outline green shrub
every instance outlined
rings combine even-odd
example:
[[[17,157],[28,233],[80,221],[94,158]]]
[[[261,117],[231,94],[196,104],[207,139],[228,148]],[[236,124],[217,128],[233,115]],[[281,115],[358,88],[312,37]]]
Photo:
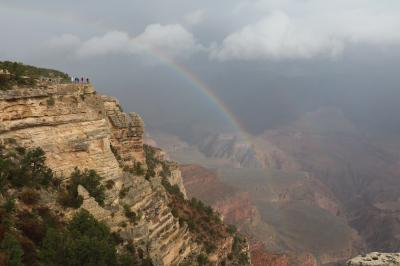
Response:
[[[40,199],[40,195],[38,192],[31,188],[25,188],[20,194],[20,196],[19,196],[22,202],[28,205],[32,205],[36,204],[39,200]]]
[[[115,186],[115,182],[112,180],[108,180],[106,183],[106,187],[109,191],[110,190]]]
[[[48,207],[44,206],[41,206],[37,208],[36,207],[35,211],[41,218],[42,219],[42,223],[45,229],[52,227],[53,228],[60,228],[62,223],[59,221],[58,217],[53,214]]]
[[[153,264],[150,258],[144,258],[142,262],[142,266],[153,266]]]
[[[26,211],[17,214],[18,219],[17,220],[16,225],[19,230],[24,233],[24,235],[36,243],[40,243],[45,235],[45,227],[43,223],[38,219],[38,217]]]
[[[123,206],[124,210],[124,213],[127,218],[128,218],[131,223],[132,223],[136,222],[139,218],[137,214],[133,211],[132,211],[128,205],[124,204]]]
[[[207,242],[205,246],[205,249],[208,254],[212,253],[213,252],[217,249],[217,246],[213,243]]]
[[[242,237],[238,235],[235,235],[233,244],[232,249],[232,251],[235,257],[238,258],[239,262],[239,263],[244,264],[248,261],[248,257],[246,253],[242,251],[242,246],[245,244],[246,240]]]
[[[40,148],[32,149],[27,152],[22,148],[18,148],[16,153],[12,150],[6,151],[0,147],[0,182],[3,191],[6,185],[10,185],[13,187],[21,187],[25,186],[32,187],[47,187],[50,183],[53,177],[52,170],[48,168],[45,164],[46,157],[44,151]]]
[[[236,226],[231,224],[232,225],[228,225],[227,230],[229,234],[234,235],[237,231],[237,230]]]
[[[110,144],[110,148],[116,159],[120,162],[122,161],[122,159],[117,150],[114,146]]]
[[[15,199],[11,197],[8,198],[7,197],[4,203],[3,202],[2,208],[7,212],[5,213],[10,214],[14,212],[15,210]]]
[[[145,174],[144,171],[142,164],[143,163],[137,162],[134,163],[134,169],[133,167],[134,173],[135,175],[142,176]]]
[[[21,266],[23,265],[22,261],[23,251],[21,245],[13,235],[9,233],[6,233],[3,240],[0,245],[0,250],[4,252],[7,256],[7,264],[11,266]]]
[[[104,205],[105,195],[105,187],[101,183],[102,178],[93,170],[86,170],[82,172],[76,168],[70,176],[66,191],[60,191],[58,198],[60,204],[66,207],[79,208],[83,201],[82,197],[78,195],[78,186],[81,185],[88,191],[90,196],[95,198],[96,201],[102,206]]]
[[[214,213],[212,208],[210,206],[206,206],[204,210],[205,210],[205,211],[209,218],[210,217],[214,214],[212,213]]]
[[[143,145],[146,160],[147,168],[148,168],[145,176],[147,180],[148,179],[151,179],[150,178],[155,176],[155,168],[157,164],[159,162],[155,157],[155,152],[154,148],[148,145]]]
[[[148,145],[143,145],[146,161],[147,167],[147,171],[145,176],[147,180],[148,179],[155,176],[155,168],[159,163],[162,167],[160,174],[161,177],[165,178],[171,175],[171,171],[169,166],[169,162],[157,159],[155,155],[156,155],[155,148],[152,147]]]
[[[139,265],[137,261],[135,261],[135,260],[132,256],[128,255],[124,254],[126,255],[120,255],[118,258],[118,265],[121,266],[130,266]]]
[[[101,183],[102,178],[93,170],[86,170],[82,172],[78,169],[76,168],[74,172],[72,173],[70,177],[71,181],[73,187],[80,185],[81,185],[86,188],[92,198],[93,196],[97,202],[101,205],[105,204],[104,203],[105,197],[105,188]]]
[[[37,257],[37,249],[35,244],[33,241],[26,237],[20,237],[19,240],[19,242],[23,251],[22,263],[25,265],[37,265],[38,258]]]
[[[112,240],[111,234],[109,228],[103,223],[99,222],[85,210],[80,210],[73,218],[67,226],[65,230],[57,230],[50,228],[47,233],[40,250],[40,254],[41,262],[45,265],[63,265],[67,266],[84,265],[118,265],[118,259],[115,248],[115,244]]]
[[[78,194],[77,189],[75,192],[73,189],[69,189],[66,191],[61,191],[59,192],[57,200],[58,200],[59,204],[65,207],[78,208],[82,205],[83,201],[83,198],[79,195]]]
[[[208,257],[206,255],[202,254],[200,254],[199,256],[198,254],[197,261],[200,266],[203,266],[208,265],[209,261],[208,262]]]
[[[119,198],[121,199],[125,198],[127,194],[129,191],[130,187],[127,187],[123,186],[120,191],[119,194]]]
[[[183,199],[184,197],[181,191],[180,190],[179,186],[175,184],[176,185],[171,185],[169,181],[168,181],[166,177],[163,177],[162,180],[162,184],[167,191],[168,192],[173,195],[178,196],[178,197]]]

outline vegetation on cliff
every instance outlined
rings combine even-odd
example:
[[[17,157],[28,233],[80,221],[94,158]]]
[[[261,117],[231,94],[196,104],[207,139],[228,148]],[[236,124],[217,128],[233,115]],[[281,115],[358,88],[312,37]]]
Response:
[[[53,78],[57,78],[61,80],[68,81],[70,80],[68,75],[62,72],[56,70],[37,67],[23,64],[18,62],[4,61],[0,61],[0,70],[7,71],[10,75],[0,75],[0,89],[7,89],[14,85],[34,85],[36,80],[40,77]]]
[[[233,237],[233,242],[231,252],[222,263],[224,265],[247,265],[248,257],[245,249],[247,244],[245,239],[237,233],[235,229],[223,223],[219,214],[212,209],[212,208],[196,198],[189,200],[185,200],[177,185],[172,186],[167,180],[166,178],[162,178],[162,183],[168,192],[170,200],[169,205],[174,216],[179,219],[181,225],[186,224],[191,232],[193,233],[194,240],[204,248],[205,254],[200,254],[198,258],[198,265],[208,265],[208,261],[207,257],[217,251],[219,244],[223,243],[228,237]]]
[[[42,149],[26,150],[20,147],[11,148],[0,146],[0,265],[116,265],[150,265],[146,258],[140,259],[133,245],[128,249],[120,249],[117,254],[117,248],[122,240],[116,235],[111,233],[107,225],[98,221],[84,209],[78,211],[69,222],[64,219],[64,214],[49,208],[48,199],[55,198],[60,189],[60,183],[51,170],[44,165],[45,155]],[[100,179],[94,170],[83,171],[75,170],[71,176],[71,181],[68,190],[73,192],[79,183],[86,187],[91,195],[100,202],[104,201],[104,188],[100,184]]]
[[[116,243],[112,236],[108,227],[103,223],[99,222],[85,210],[83,209],[79,211],[67,225],[61,228],[49,228],[42,242],[39,255],[40,261],[46,265],[122,265],[133,265],[133,259],[128,263],[128,257],[119,257],[116,252]]]
[[[83,200],[81,196],[78,195],[78,186],[81,185],[86,189],[87,189],[91,197],[95,198],[96,201],[102,206],[104,205],[105,193],[105,187],[101,183],[102,178],[93,170],[84,170],[83,172],[76,168],[70,176],[67,187],[59,193],[59,201],[63,206],[68,207],[79,208],[81,205]]]
[[[47,187],[53,179],[53,175],[52,170],[45,166],[45,155],[42,149],[39,148],[27,151],[24,148],[20,147],[10,150],[0,146],[0,190],[2,193],[11,187],[15,188],[28,187],[32,188]]]
[[[225,260],[221,261],[221,265],[247,265],[248,261],[248,257],[245,248],[247,244],[246,240],[236,232],[236,229],[223,223],[219,214],[210,207],[200,200],[194,198],[187,200],[182,193],[178,185],[171,185],[167,178],[171,173],[168,162],[156,157],[156,149],[145,144],[146,163],[148,167],[148,178],[156,176],[155,169],[159,164],[162,170],[160,172],[161,183],[167,192],[169,200],[169,206],[174,217],[178,219],[181,226],[187,225],[195,241],[203,248],[203,252],[197,258],[197,265],[209,265],[208,257],[217,252],[222,243],[232,236],[233,240],[231,251],[228,255]]]
[[[160,176],[164,178],[172,174],[168,166],[168,162],[159,158],[157,158],[156,153],[157,149],[151,146],[145,144],[143,147],[145,155],[147,168],[146,177],[147,180],[151,177],[155,177],[156,173],[155,170],[157,165],[161,166]]]

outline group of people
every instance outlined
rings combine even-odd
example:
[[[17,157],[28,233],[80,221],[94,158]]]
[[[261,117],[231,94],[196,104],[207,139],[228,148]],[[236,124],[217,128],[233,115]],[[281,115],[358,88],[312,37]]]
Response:
[[[82,84],[84,83],[89,84],[90,82],[89,78],[80,77],[82,78],[76,77],[71,77],[71,82],[74,83],[82,83]]]

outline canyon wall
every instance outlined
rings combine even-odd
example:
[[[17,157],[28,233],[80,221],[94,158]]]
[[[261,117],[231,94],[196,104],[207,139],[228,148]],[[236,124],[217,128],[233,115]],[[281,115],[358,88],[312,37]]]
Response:
[[[143,145],[144,123],[137,113],[124,113],[117,100],[109,96],[98,95],[90,84],[56,84],[40,82],[33,88],[14,88],[0,92],[0,143],[15,143],[26,148],[42,147],[46,154],[46,163],[66,184],[70,173],[76,168],[95,170],[104,180],[107,185],[106,201],[103,207],[94,200],[82,186],[77,190],[83,199],[82,208],[86,209],[99,220],[106,222],[126,243],[130,242],[148,254],[154,265],[177,265],[183,262],[196,264],[196,257],[204,252],[204,247],[195,241],[186,223],[180,221],[172,214],[169,204],[170,198],[161,180],[159,171],[155,171],[155,176],[147,177],[137,171],[146,172],[147,168]],[[218,242],[216,251],[207,254],[210,261],[214,264],[221,262],[232,252],[233,237],[227,237]],[[177,185],[185,196],[185,191],[179,169],[175,163],[165,161],[169,170],[167,178],[172,185]],[[131,211],[137,214],[137,219],[133,222],[126,218],[126,211]],[[63,210],[69,218],[74,210]]]

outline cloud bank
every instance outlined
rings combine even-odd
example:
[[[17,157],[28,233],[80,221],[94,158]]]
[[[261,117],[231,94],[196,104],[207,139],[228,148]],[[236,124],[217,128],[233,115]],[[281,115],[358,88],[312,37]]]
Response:
[[[221,44],[214,46],[210,54],[211,58],[221,60],[232,60],[288,59],[309,58],[317,56],[334,57],[341,54],[348,46],[356,44],[375,45],[400,45],[400,9],[394,9],[390,6],[378,5],[370,1],[347,1],[339,0],[330,2],[316,0],[302,1],[284,0],[286,1],[263,0],[251,2],[247,1],[240,4],[235,8],[235,15],[246,13],[258,17],[257,21],[246,25],[225,37]]]
[[[253,24],[246,26],[238,31],[231,34],[224,39],[222,45],[216,48],[211,51],[211,57],[222,60],[233,59],[239,59],[250,60],[264,58],[271,58],[275,59],[288,58],[309,58],[319,54],[327,54],[330,56],[335,56],[343,51],[344,45],[340,40],[326,36],[319,35],[306,27],[302,27],[297,24],[284,13],[280,12],[276,12],[268,16]]]
[[[207,9],[207,22],[205,18],[206,11],[202,9],[188,9],[193,11],[183,13],[169,24],[155,23],[143,27],[141,33],[133,36],[124,31],[109,31],[100,36],[95,36],[82,41],[77,35],[65,34],[56,37],[49,41],[51,47],[64,51],[70,49],[76,57],[98,56],[112,54],[141,54],[150,51],[164,54],[172,58],[187,58],[201,51],[208,55],[211,60],[221,61],[236,60],[248,61],[273,60],[304,60],[316,57],[329,59],[336,58],[341,55],[350,47],[354,45],[381,46],[400,46],[400,2],[388,0],[386,4],[371,0],[338,0],[332,1],[310,0],[305,1],[293,0],[246,0],[239,3],[233,3],[231,7],[219,12],[231,15],[220,18],[216,18],[217,11],[211,12]],[[239,20],[236,26],[226,27],[229,21],[225,21],[229,17],[233,20]],[[197,36],[189,30],[202,23]]]
[[[147,26],[143,32],[136,36],[131,36],[127,33],[122,31],[110,31],[101,36],[96,36],[83,41],[77,36],[70,34],[65,34],[56,37],[50,40],[49,44],[52,48],[65,50],[68,49],[77,57],[82,58],[115,54],[142,54],[147,52],[154,53],[160,53],[172,58],[183,57],[187,57],[203,49],[196,41],[193,35],[182,26],[178,24],[163,25],[159,24],[152,24]]]

